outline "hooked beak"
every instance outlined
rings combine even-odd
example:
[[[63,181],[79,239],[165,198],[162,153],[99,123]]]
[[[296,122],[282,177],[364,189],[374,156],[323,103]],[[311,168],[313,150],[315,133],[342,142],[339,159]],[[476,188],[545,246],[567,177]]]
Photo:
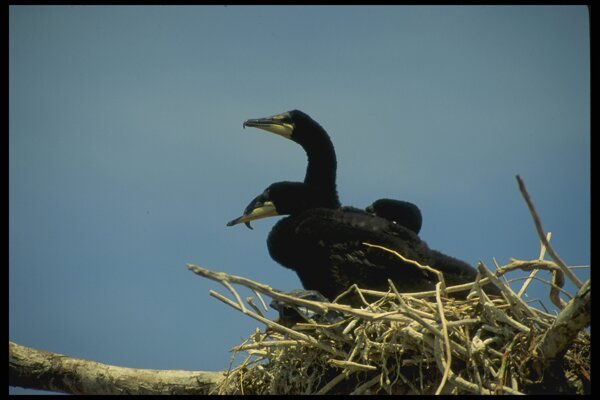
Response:
[[[277,134],[286,138],[290,140],[294,130],[294,125],[290,121],[290,116],[288,112],[280,114],[265,118],[253,119],[247,119],[243,124],[244,129],[246,126],[258,128],[269,132]]]
[[[232,226],[241,223],[245,223],[248,228],[253,229],[250,224],[250,221],[268,217],[280,215],[279,214],[276,209],[274,204],[270,201],[263,201],[262,198],[263,195],[260,195],[250,202],[250,203],[246,208],[243,215],[228,222],[226,226]]]

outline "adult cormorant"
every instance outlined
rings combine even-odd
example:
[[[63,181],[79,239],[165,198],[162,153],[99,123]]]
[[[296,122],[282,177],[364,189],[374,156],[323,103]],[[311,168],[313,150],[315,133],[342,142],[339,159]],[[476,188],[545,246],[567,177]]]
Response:
[[[386,291],[389,287],[387,279],[392,279],[399,292],[414,292],[433,289],[438,281],[437,274],[420,268],[384,250],[366,245],[365,243],[382,246],[395,251],[407,258],[441,271],[448,286],[475,281],[476,271],[469,264],[431,249],[412,231],[387,219],[371,215],[363,211],[355,212],[338,208],[324,207],[309,185],[298,182],[279,182],[271,185],[261,194],[251,201],[242,216],[229,222],[228,226],[276,215],[290,215],[276,223],[269,234],[267,242],[270,255],[275,261],[297,273],[305,289],[316,290],[332,300],[355,283],[362,288]],[[490,287],[489,293],[497,293],[496,287]]]
[[[318,193],[323,207],[332,208],[337,208],[341,207],[336,188],[336,173],[337,165],[334,147],[328,134],[320,125],[304,112],[297,110],[293,110],[266,118],[250,119],[244,122],[243,126],[254,127],[277,134],[300,144],[307,154],[308,161],[304,183],[311,186]],[[422,218],[419,208],[410,202],[388,199],[381,199],[376,201],[367,208],[367,212],[389,219],[406,227],[418,234],[421,228]]]

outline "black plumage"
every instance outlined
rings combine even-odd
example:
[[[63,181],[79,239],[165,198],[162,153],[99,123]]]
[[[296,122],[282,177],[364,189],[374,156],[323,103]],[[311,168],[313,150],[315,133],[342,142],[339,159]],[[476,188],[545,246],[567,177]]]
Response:
[[[297,182],[280,182],[271,185],[248,205],[243,216],[231,221],[228,226],[272,215],[290,215],[276,223],[269,234],[267,241],[269,253],[274,260],[297,273],[305,289],[316,290],[332,301],[354,283],[363,288],[387,291],[389,287],[387,279],[391,279],[400,292],[413,292],[433,289],[438,281],[437,274],[422,269],[384,250],[366,245],[365,243],[382,246],[396,251],[405,257],[442,272],[447,286],[474,281],[477,272],[469,264],[431,249],[415,233],[403,226],[387,219],[371,215],[361,210],[335,209],[320,206],[318,196],[310,186]],[[493,287],[490,292],[496,292]]]
[[[316,122],[302,111],[294,110],[267,118],[247,120],[244,124],[278,134],[294,141],[302,146],[309,158],[304,182],[281,182],[273,184],[251,202],[246,209],[243,216],[232,221],[228,225],[276,215],[290,215],[275,224],[269,235],[267,242],[270,256],[280,264],[295,271],[306,289],[316,290],[332,300],[355,282],[362,288],[388,290],[388,278],[393,280],[400,292],[411,292],[433,289],[438,280],[437,274],[418,267],[385,250],[369,246],[364,243],[382,246],[398,252],[405,257],[442,272],[448,286],[473,281],[477,273],[469,264],[431,249],[417,235],[420,230],[422,221],[420,210],[413,203],[388,199],[377,200],[365,210],[349,207],[341,207],[336,188],[336,171],[337,165],[335,151],[327,132]],[[489,285],[485,288],[489,293],[498,294],[496,287]]]
[[[244,122],[243,126],[254,127],[280,135],[297,143],[305,150],[308,160],[304,183],[310,186],[318,195],[323,207],[332,208],[341,208],[336,186],[337,161],[334,147],[328,134],[322,126],[305,113],[299,110],[293,110],[266,118],[250,119]],[[379,199],[369,206],[366,211],[375,215],[391,220],[408,228],[418,234],[422,223],[422,217],[419,208],[414,204],[404,201],[389,199]],[[352,208],[345,207],[348,211]]]
[[[366,207],[366,211],[372,214],[400,224],[418,234],[420,231],[422,224],[422,218],[421,213],[417,206],[412,203],[404,201],[384,198],[377,200],[370,205]]]

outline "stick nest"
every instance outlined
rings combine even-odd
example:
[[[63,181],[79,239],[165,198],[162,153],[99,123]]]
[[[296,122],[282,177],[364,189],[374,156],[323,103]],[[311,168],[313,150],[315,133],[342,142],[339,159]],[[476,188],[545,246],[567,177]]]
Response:
[[[399,294],[390,281],[390,292],[376,292],[353,287],[333,303],[313,301],[288,295],[248,279],[189,265],[191,271],[221,282],[230,290],[236,300],[231,300],[216,292],[211,294],[247,315],[264,323],[267,328],[255,332],[241,344],[233,348],[234,353],[243,352],[248,354],[243,362],[231,370],[215,392],[221,394],[469,394],[590,393],[590,334],[580,329],[564,349],[558,349],[559,357],[549,361],[543,359],[540,348],[551,328],[556,325],[557,317],[527,304],[495,276],[516,268],[527,269],[539,268],[558,271],[554,263],[542,260],[526,261],[514,260],[493,275],[480,263],[479,270],[482,279],[474,283],[445,289],[440,282],[434,292]],[[304,320],[295,322],[273,321],[265,318],[253,297],[246,298],[247,307],[231,284],[241,285],[253,290],[264,309],[268,309],[260,293],[265,294],[292,308],[303,310]],[[480,287],[491,280],[504,292],[502,298],[489,298]],[[363,303],[361,308],[340,304],[349,295],[359,296]],[[465,287],[472,287],[469,296],[462,300],[446,296]]]

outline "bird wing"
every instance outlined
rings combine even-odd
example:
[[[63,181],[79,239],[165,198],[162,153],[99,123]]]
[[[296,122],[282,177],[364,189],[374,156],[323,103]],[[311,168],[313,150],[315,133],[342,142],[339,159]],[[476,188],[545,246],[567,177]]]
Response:
[[[388,278],[394,281],[398,289],[404,292],[412,292],[432,288],[438,281],[437,275],[402,259],[394,254],[378,248],[371,247],[364,243],[382,246],[398,252],[407,258],[426,264],[430,262],[434,253],[411,231],[390,221],[364,213],[344,212],[336,210],[311,210],[301,216],[301,220],[294,229],[295,240],[314,256],[313,262],[320,268],[319,280],[327,276],[337,286],[345,288],[356,282],[360,287],[382,290],[389,290]]]

